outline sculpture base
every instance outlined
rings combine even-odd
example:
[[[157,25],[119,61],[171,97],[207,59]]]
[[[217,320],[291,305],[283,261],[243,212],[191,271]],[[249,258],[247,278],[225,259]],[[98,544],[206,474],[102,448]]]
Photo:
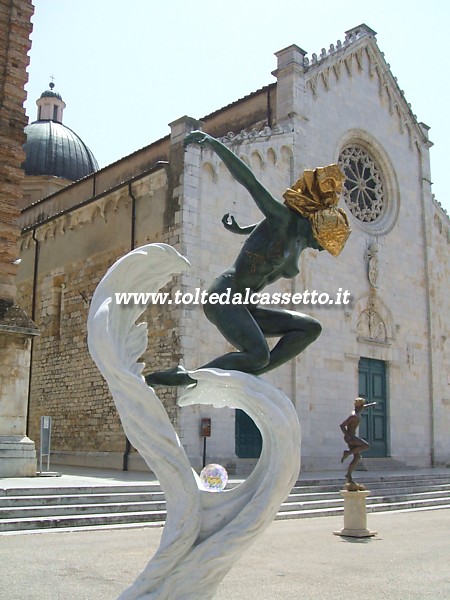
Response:
[[[35,443],[25,436],[6,436],[0,435],[0,478],[13,477],[35,477],[37,466]]]
[[[378,533],[375,531],[371,531],[367,529],[362,530],[348,529],[344,528],[339,531],[334,531],[333,534],[345,537],[353,537],[358,538],[373,537]]]
[[[333,534],[348,537],[362,538],[375,536],[377,531],[370,531],[367,527],[366,498],[370,492],[367,490],[354,491],[342,490],[340,492],[344,499],[344,528],[339,531],[334,531]]]

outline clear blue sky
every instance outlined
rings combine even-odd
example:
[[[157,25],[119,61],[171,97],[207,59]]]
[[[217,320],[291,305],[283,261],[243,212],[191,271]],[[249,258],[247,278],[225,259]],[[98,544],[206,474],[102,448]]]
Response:
[[[448,168],[446,144],[450,137],[449,110],[448,25],[450,21],[450,3],[439,0],[408,0],[363,2],[359,0],[307,2],[299,0],[225,0],[126,0],[34,0],[35,11],[30,58],[27,113],[31,120],[37,119],[35,101],[48,86],[51,74],[67,105],[64,115],[64,123],[78,133],[93,152],[102,167],[168,134],[168,123],[184,115],[200,118],[274,81],[271,71],[277,66],[274,52],[294,43],[306,50],[309,57],[345,37],[344,31],[364,22],[377,32],[378,44],[419,120],[430,126],[430,138],[435,144],[431,151],[433,192],[450,215],[450,196],[444,185]]]

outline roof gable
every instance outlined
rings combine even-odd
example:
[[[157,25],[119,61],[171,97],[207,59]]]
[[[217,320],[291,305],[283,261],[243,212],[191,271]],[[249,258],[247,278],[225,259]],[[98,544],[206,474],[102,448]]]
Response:
[[[311,60],[304,59],[306,84],[315,99],[320,93],[329,91],[335,83],[339,82],[344,72],[351,78],[367,69],[371,79],[378,78],[378,94],[381,102],[385,100],[391,117],[397,120],[400,133],[408,135],[410,145],[426,144],[428,147],[432,146],[427,133],[429,128],[424,123],[419,123],[397,82],[397,78],[393,76],[389,65],[386,61],[376,42],[375,31],[363,24],[346,32],[346,37],[343,43],[339,39],[336,45],[331,44],[328,51],[323,47],[319,56],[313,52]]]

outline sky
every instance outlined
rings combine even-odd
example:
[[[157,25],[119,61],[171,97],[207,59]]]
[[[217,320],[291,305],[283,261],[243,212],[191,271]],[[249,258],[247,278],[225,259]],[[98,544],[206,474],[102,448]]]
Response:
[[[360,0],[305,2],[301,0],[208,0],[34,0],[35,9],[27,91],[26,112],[31,121],[36,119],[36,101],[54,76],[55,89],[65,100],[64,124],[74,130],[91,149],[101,168],[169,134],[169,123],[185,115],[198,119],[276,80],[270,73],[276,68],[275,52],[295,43],[311,55],[345,38],[345,31],[363,23],[377,32],[377,42],[419,122],[424,122],[430,127],[432,188],[436,198],[450,215],[450,195],[445,188],[447,164],[446,140],[450,140],[448,42],[448,24],[450,20],[450,3],[443,0],[385,0],[366,2]]]

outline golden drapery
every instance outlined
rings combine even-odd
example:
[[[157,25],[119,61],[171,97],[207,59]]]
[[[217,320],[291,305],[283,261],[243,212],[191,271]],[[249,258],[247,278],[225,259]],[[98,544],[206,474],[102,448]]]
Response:
[[[342,209],[337,207],[345,178],[345,177],[337,163],[311,170],[305,170],[303,174],[292,187],[287,189],[283,197],[288,207],[310,221],[314,237],[322,247],[335,257],[341,252],[350,234],[351,230],[346,213]]]

